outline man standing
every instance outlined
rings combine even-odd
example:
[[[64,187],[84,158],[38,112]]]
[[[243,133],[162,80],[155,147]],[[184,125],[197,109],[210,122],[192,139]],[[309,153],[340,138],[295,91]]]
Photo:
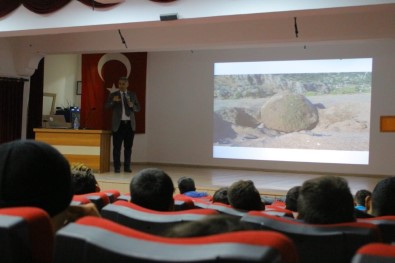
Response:
[[[130,165],[132,149],[136,125],[134,112],[140,112],[140,106],[135,93],[127,90],[129,83],[127,77],[122,77],[119,79],[118,86],[119,90],[110,94],[108,98],[105,106],[112,109],[112,121],[113,143],[113,153],[114,171],[119,174],[120,170],[121,164],[120,160],[121,148],[123,142],[124,148],[124,172],[132,172]]]

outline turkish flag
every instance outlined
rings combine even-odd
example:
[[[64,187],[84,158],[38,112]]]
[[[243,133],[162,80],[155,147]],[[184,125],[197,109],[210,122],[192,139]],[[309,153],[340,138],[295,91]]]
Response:
[[[119,53],[97,54],[82,54],[82,87],[80,119],[81,123],[81,127],[90,129],[107,130],[111,130],[111,120],[112,116],[111,109],[105,109],[104,105],[109,94],[117,90],[118,81],[120,77],[128,77],[129,81],[129,85],[128,89],[136,93],[141,108],[140,112],[135,112],[136,122],[136,133],[145,133],[145,109],[146,87],[147,52],[140,52],[136,53]]]

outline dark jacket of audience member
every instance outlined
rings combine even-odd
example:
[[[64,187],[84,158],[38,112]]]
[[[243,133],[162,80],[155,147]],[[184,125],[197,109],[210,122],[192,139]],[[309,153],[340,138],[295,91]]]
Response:
[[[245,181],[241,180],[234,183],[229,187],[228,192],[228,199],[230,204],[233,208],[250,211],[253,210],[265,210],[265,206],[262,202],[260,195],[258,191],[255,187],[253,182],[249,180]]]
[[[390,177],[385,179],[384,179],[377,183],[377,184],[373,190],[372,195],[372,213],[374,216],[378,216],[395,215],[395,177]]]
[[[132,179],[130,184],[131,202],[143,207],[154,210],[161,211],[169,211],[174,210],[174,198],[173,200],[174,186],[172,180],[164,171],[156,168],[148,168],[142,170],[135,175]]]
[[[216,202],[225,204],[229,205],[228,194],[228,187],[222,187],[215,191],[215,192],[213,196],[213,202]]]
[[[299,219],[303,219],[306,223],[317,224],[333,224],[338,223],[353,222],[355,221],[354,210],[354,204],[353,197],[349,188],[346,180],[342,178],[333,176],[325,176],[317,178],[311,179],[304,182],[299,192],[298,205]]]

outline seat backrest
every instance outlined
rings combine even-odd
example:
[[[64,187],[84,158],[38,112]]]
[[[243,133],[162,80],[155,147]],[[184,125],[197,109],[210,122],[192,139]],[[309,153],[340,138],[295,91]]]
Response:
[[[79,205],[86,204],[91,202],[86,196],[80,195],[73,195],[73,197],[70,205]]]
[[[375,225],[380,229],[382,236],[383,242],[388,243],[390,243],[395,242],[395,216],[381,216],[379,217],[358,219],[357,221],[359,222],[370,223]]]
[[[167,231],[167,229],[182,222],[199,220],[208,215],[217,214],[219,213],[217,211],[209,209],[194,209],[178,211],[172,211],[166,212],[150,210],[129,202],[123,201],[120,200],[106,206],[102,209],[101,214],[103,217],[118,223],[144,232],[157,234],[159,235]]]
[[[318,258],[320,263],[349,262],[356,251],[359,248],[367,243],[381,241],[380,231],[377,227],[371,224],[357,222],[327,225],[319,225],[307,224],[299,221],[284,217],[279,217],[270,215],[256,211],[251,211],[246,216],[242,217],[241,221],[249,224],[256,229],[276,230],[290,237],[294,242],[298,250],[302,262],[317,262]]]
[[[112,203],[116,201],[120,195],[120,192],[118,190],[112,189],[108,189],[110,190],[103,190],[100,192],[105,193],[108,197],[110,202]]]
[[[241,217],[247,214],[247,211],[239,210],[234,208],[229,205],[221,203],[214,202],[207,207],[209,209],[213,209],[217,211],[222,214],[224,214],[236,216]]]
[[[242,231],[212,235],[203,237],[171,238],[162,237],[141,232],[102,218],[92,217],[84,217],[58,231],[56,235],[55,245],[54,263],[60,263],[71,262],[76,263],[99,262],[103,263],[124,262],[175,262],[194,263],[203,262],[207,263],[214,262],[280,262],[289,263],[298,262],[298,256],[295,248],[291,240],[282,234],[271,231]]]
[[[92,193],[85,194],[81,195],[76,195],[79,196],[85,197],[88,199],[93,203],[94,203],[99,212],[102,208],[106,205],[110,203],[110,199],[105,192],[94,192]]]
[[[395,245],[386,244],[380,243],[373,243],[362,246],[360,249],[358,249],[352,260],[352,263],[391,263],[395,262]]]
[[[182,194],[175,194],[173,197],[176,205],[177,202],[188,202],[186,203],[191,204],[196,208],[207,208],[212,202],[207,198],[193,198],[186,196]]]
[[[47,213],[43,209],[32,207],[15,207],[11,208],[4,208],[0,209],[0,261],[5,262],[16,263],[20,262],[47,263],[52,262],[53,244],[53,240],[54,234],[50,219]]]

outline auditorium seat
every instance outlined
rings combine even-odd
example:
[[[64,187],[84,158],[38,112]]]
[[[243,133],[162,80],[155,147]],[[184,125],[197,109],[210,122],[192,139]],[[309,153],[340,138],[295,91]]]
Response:
[[[175,194],[173,197],[175,201],[175,203],[178,202],[182,201],[187,202],[192,202],[195,208],[206,208],[212,203],[209,199],[203,198],[193,198],[180,194]]]
[[[395,245],[386,244],[380,243],[372,243],[363,246],[357,251],[352,260],[352,263],[391,263],[395,262]]]
[[[86,204],[91,202],[86,196],[78,195],[74,195],[73,197],[70,205],[79,205]]]
[[[108,189],[110,190],[102,190],[101,192],[106,194],[109,198],[109,201],[112,203],[116,201],[120,195],[120,192],[118,190],[112,189]]]
[[[261,212],[263,212],[270,215],[278,216],[282,216],[289,217],[293,218],[293,214],[292,211],[289,210],[281,207],[282,206],[270,205],[266,205],[264,211]]]
[[[129,202],[123,201],[117,201],[104,207],[101,212],[102,217],[129,227],[148,233],[159,234],[171,227],[181,222],[198,220],[208,215],[217,214],[219,213],[217,211],[209,209],[194,209],[178,211],[172,211],[166,212],[150,210]]]
[[[78,263],[99,262],[103,263],[124,262],[173,262],[196,263],[203,262],[208,263],[213,262],[273,262],[294,263],[298,262],[298,256],[295,247],[291,240],[282,234],[271,231],[242,231],[212,235],[202,237],[172,238],[162,237],[141,232],[121,225],[103,218],[91,217],[84,217],[58,231],[55,238],[55,244],[54,263]]]
[[[213,209],[217,211],[222,214],[224,214],[236,216],[241,217],[247,214],[247,211],[235,209],[229,205],[217,202],[215,202],[206,207],[209,209]]]
[[[121,195],[117,197],[117,201],[120,200],[126,201],[130,201],[131,200],[131,196],[130,193],[124,193],[126,194],[121,194]]]
[[[28,262],[37,263],[47,263],[52,262],[53,250],[53,237],[54,235],[50,219],[47,213],[42,209],[31,207],[15,207],[11,208],[4,208],[0,209],[0,262],[19,263],[19,262],[24,263]]]
[[[92,203],[94,203],[99,211],[106,205],[110,203],[110,199],[107,195],[106,193],[100,192],[95,192],[91,193],[79,195],[76,196],[80,196],[88,198]]]
[[[294,242],[298,250],[300,256],[301,262],[313,263],[314,262],[326,263],[341,262],[348,263],[359,247],[371,242],[381,242],[381,237],[379,229],[372,224],[356,222],[348,223],[325,225],[318,225],[308,224],[289,218],[269,215],[258,211],[251,211],[240,220],[249,224],[255,229],[274,230],[284,234],[291,238]]]
[[[360,222],[369,223],[376,225],[380,230],[382,235],[383,242],[388,243],[390,243],[395,242],[395,216],[379,216],[381,217],[367,218],[359,219],[356,221]]]

